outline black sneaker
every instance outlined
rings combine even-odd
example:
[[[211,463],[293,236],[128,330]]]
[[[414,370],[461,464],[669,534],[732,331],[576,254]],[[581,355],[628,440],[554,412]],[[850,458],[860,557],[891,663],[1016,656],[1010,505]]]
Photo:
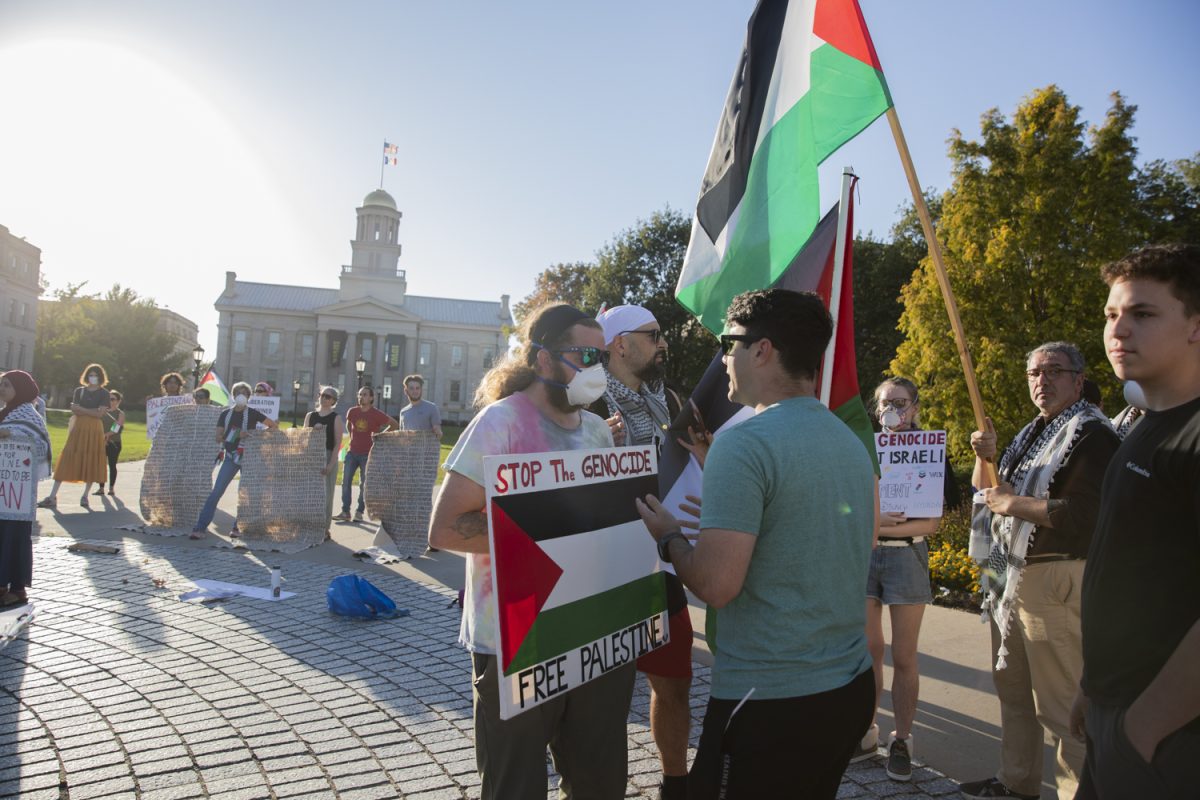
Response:
[[[885,770],[889,778],[898,781],[910,781],[912,776],[911,756],[908,745],[907,740],[896,738],[890,744],[888,748],[888,755]]]
[[[960,784],[959,786],[962,796],[971,800],[988,800],[992,798],[1017,798],[1021,800],[1039,800],[1039,794],[1030,795],[1014,792],[994,777],[986,780]]]

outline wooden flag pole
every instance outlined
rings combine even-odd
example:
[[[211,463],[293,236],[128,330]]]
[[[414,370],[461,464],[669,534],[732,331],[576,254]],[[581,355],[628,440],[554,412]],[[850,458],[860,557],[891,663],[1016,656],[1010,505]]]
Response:
[[[986,417],[971,358],[956,302],[943,261],[940,246],[936,238],[931,217],[920,186],[902,128],[894,107],[885,112],[893,134],[921,224],[955,338],[978,431],[986,430]],[[990,481],[990,486],[995,486],[999,483],[995,465],[988,460],[983,463],[984,478]]]

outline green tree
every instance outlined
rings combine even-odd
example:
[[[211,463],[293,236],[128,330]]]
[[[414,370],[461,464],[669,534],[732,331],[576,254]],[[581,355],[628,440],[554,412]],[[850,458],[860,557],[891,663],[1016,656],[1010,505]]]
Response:
[[[869,234],[855,239],[853,259],[854,290],[855,348],[860,391],[865,405],[870,409],[874,388],[889,372],[889,366],[903,338],[898,326],[901,311],[900,292],[919,265],[920,260],[905,243],[894,238],[891,242],[879,241]]]
[[[565,302],[578,307],[582,306],[584,288],[595,265],[581,262],[562,263],[549,267],[536,277],[534,292],[513,306],[514,317],[519,323],[531,311],[549,303],[558,302]]]
[[[1155,160],[1138,171],[1138,194],[1142,212],[1147,224],[1146,241],[1158,243],[1172,242],[1195,243],[1200,242],[1200,152],[1192,158],[1170,162]]]
[[[1143,239],[1145,226],[1139,204],[1134,142],[1130,133],[1136,109],[1115,93],[1103,124],[1088,128],[1060,89],[1052,86],[1034,92],[1018,107],[1010,123],[996,108],[982,115],[980,141],[969,141],[957,130],[950,140],[953,183],[944,195],[937,234],[942,245],[949,277],[955,292],[984,401],[1003,443],[1034,414],[1023,373],[1024,353],[1046,340],[1073,340],[1086,355],[1092,374],[1109,398],[1117,399],[1117,384],[1106,364],[1101,339],[1101,311],[1107,292],[1097,273],[1100,265],[1124,255]],[[891,368],[924,386],[923,421],[928,427],[947,427],[954,459],[969,460],[969,434],[975,427],[956,347],[930,261],[926,258],[904,289],[900,327],[905,336]]]
[[[42,391],[50,395],[51,404],[61,404],[61,394],[72,390],[78,383],[79,376],[87,364],[108,352],[97,330],[96,323],[90,308],[96,301],[96,296],[83,294],[84,283],[71,285],[54,293],[55,301],[40,303],[35,343],[36,378]]]
[[[667,338],[669,347],[668,376],[685,394],[690,392],[715,354],[718,342],[685,308],[676,302],[674,295],[690,236],[691,221],[677,210],[665,208],[620,234],[597,253],[597,264],[583,290],[583,308],[597,309],[602,305],[638,304],[644,306],[654,314]]]

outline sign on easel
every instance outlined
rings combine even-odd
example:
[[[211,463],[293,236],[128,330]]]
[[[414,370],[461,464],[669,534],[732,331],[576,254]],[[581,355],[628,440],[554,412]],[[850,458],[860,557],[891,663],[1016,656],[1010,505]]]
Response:
[[[657,448],[633,447],[484,457],[493,589],[498,613],[500,717],[506,720],[631,662],[669,642],[665,581],[660,571],[655,544],[636,510],[634,499],[657,492]]]
[[[33,519],[36,511],[34,496],[34,476],[35,468],[33,447],[31,443],[12,439],[0,440],[0,519],[25,521]]]
[[[874,435],[880,467],[879,495],[881,513],[903,513],[911,518],[940,518],[943,514],[945,472],[947,468],[945,457],[946,431],[907,431],[903,432],[880,432]]]

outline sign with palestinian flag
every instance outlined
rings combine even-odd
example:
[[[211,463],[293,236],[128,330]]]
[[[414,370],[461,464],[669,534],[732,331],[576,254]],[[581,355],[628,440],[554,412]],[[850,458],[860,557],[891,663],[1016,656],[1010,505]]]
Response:
[[[715,333],[721,333],[728,302],[741,292],[774,286],[812,235],[820,217],[818,166],[892,106],[892,100],[857,0],[760,0],[749,23],[746,41],[726,101],[702,184],[688,249],[676,292],[677,299]]]
[[[653,541],[635,509],[634,499],[658,491],[656,451],[649,446],[484,457],[493,586],[498,612],[501,719],[507,719],[627,664],[669,642],[665,585]]]

